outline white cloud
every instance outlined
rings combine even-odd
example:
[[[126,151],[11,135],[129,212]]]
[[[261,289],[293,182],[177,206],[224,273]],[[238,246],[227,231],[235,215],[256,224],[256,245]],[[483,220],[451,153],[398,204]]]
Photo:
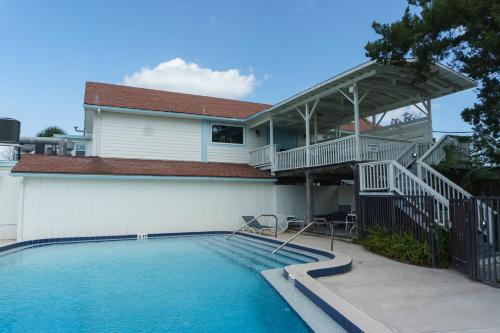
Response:
[[[219,71],[201,67],[195,63],[188,63],[180,58],[176,58],[160,63],[155,68],[144,67],[131,75],[126,75],[123,81],[125,85],[148,88],[203,95],[238,99],[251,95],[258,82],[253,74],[245,75],[241,74],[239,69],[230,69],[223,71]]]

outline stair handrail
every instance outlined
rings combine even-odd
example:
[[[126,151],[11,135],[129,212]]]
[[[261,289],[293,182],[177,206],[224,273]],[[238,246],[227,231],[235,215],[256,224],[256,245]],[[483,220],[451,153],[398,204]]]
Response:
[[[406,163],[402,163],[409,153],[410,154],[411,154],[415,153],[415,149],[417,145],[417,144],[415,141],[414,143],[400,153],[395,159],[396,161],[405,167],[407,167],[411,165],[416,158],[416,156],[414,159],[412,155],[411,156],[412,158],[408,158],[409,162],[406,166]]]
[[[311,223],[307,225],[304,227],[293,236],[287,240],[277,248],[273,251],[272,250],[272,254],[274,254],[285,246],[289,243],[299,235],[310,227],[314,224],[315,224],[315,222],[311,222]]]
[[[254,218],[233,232],[224,239],[226,240],[228,239],[243,229],[251,223],[258,220],[261,217],[274,217],[275,221],[275,238],[277,238],[278,220],[277,216],[274,214],[260,214],[260,215]]]
[[[418,177],[416,176],[401,165],[396,161],[392,160],[390,161],[388,161],[388,162],[406,176],[413,180],[421,186],[425,191],[429,192],[429,195],[433,196],[439,201],[447,206],[449,205],[449,200],[438,192]],[[388,183],[394,186],[394,182],[390,182]]]
[[[443,181],[446,185],[450,187],[454,190],[461,194],[464,198],[468,198],[472,197],[472,194],[450,180],[445,176],[427,164],[428,163],[421,162],[420,167],[423,168],[437,178],[438,178]],[[426,183],[426,182],[423,178],[422,181]],[[454,198],[447,198],[450,199],[456,199]],[[439,194],[439,190],[435,190],[438,192]]]

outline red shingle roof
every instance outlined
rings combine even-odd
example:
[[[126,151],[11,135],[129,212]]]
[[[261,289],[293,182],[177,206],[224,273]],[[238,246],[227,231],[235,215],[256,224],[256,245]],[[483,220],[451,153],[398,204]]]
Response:
[[[174,161],[158,160],[147,160],[115,158],[87,157],[66,157],[46,155],[24,155],[11,171],[14,173],[40,173],[110,175],[129,175],[152,176],[181,176],[204,177],[260,178],[272,178],[271,173],[256,169],[246,164],[210,162]]]
[[[372,122],[363,118],[361,118],[360,121],[360,132],[364,132],[370,130],[372,125]],[[350,131],[354,132],[355,128],[354,122],[353,122],[340,126],[340,129],[346,131]]]
[[[125,108],[190,114],[243,119],[253,115],[263,110],[268,109],[271,105],[219,98],[172,92],[117,85],[91,82],[86,82],[84,104]]]

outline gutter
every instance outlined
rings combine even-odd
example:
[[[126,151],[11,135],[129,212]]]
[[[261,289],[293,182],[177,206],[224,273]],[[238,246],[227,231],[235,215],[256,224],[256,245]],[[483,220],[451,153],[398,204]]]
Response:
[[[175,118],[207,120],[214,121],[221,121],[242,124],[255,117],[268,111],[269,110],[264,110],[246,118],[234,118],[211,116],[202,115],[185,113],[171,112],[161,111],[154,111],[142,109],[135,109],[118,107],[94,105],[92,104],[84,104],[84,109],[90,111],[98,111],[98,109],[108,112],[125,113],[158,117],[159,116]]]
[[[9,176],[15,177],[38,178],[54,178],[77,179],[104,179],[127,180],[165,180],[188,181],[215,181],[238,182],[276,182],[276,178],[256,178],[234,177],[225,177],[203,176],[164,176],[142,175],[123,175],[101,174],[81,174],[59,173],[43,173],[21,172],[10,172]]]

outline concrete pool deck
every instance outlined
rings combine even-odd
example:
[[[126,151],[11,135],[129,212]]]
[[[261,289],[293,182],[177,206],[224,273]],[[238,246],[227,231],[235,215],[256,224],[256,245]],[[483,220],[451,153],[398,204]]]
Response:
[[[334,251],[350,256],[353,260],[352,269],[348,273],[316,279],[325,287],[392,331],[400,332],[500,332],[500,289],[470,280],[454,270],[426,268],[405,264],[382,257],[366,251],[356,244],[335,240]],[[313,235],[300,235],[292,243],[330,250],[330,240],[325,237]],[[294,233],[285,233],[278,236],[281,240],[288,239]]]

